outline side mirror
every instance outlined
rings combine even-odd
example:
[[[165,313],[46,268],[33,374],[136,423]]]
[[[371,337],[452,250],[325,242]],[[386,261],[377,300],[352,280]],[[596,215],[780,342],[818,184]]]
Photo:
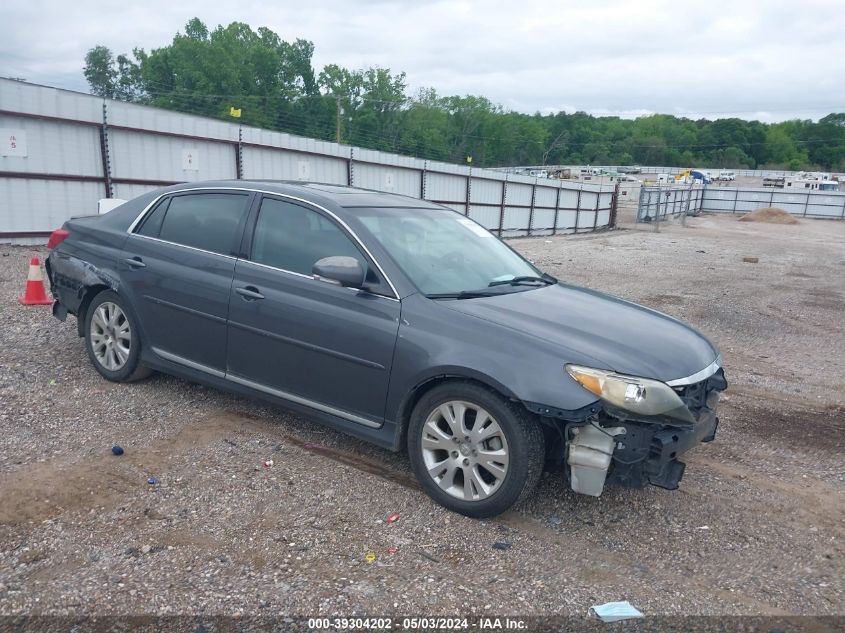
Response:
[[[346,256],[331,256],[320,259],[313,264],[312,273],[315,279],[329,283],[352,288],[362,288],[365,282],[366,272],[357,259]]]

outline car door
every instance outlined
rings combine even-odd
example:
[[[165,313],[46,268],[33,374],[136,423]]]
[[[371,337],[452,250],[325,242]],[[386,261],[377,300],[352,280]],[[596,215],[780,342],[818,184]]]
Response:
[[[124,247],[122,266],[124,280],[130,291],[147,343],[156,354],[168,360],[219,375],[225,373],[228,305],[236,258],[234,254],[242,236],[246,210],[251,194],[244,192],[218,191],[193,191],[166,196],[137,224]]]
[[[251,237],[248,258],[237,260],[230,302],[227,363],[228,379],[369,426],[382,425],[394,348],[398,330],[401,304],[345,228],[324,212],[284,198],[266,196],[261,200]],[[368,272],[369,291],[351,289],[314,279],[310,270],[318,259],[336,255],[356,257]]]

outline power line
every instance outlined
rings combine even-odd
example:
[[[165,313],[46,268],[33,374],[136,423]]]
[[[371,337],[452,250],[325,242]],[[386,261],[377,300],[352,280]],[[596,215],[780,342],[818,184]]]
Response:
[[[584,147],[590,145],[596,145],[602,147],[628,149],[677,149],[681,150],[742,148],[761,147],[780,144],[780,142],[763,141],[759,142],[740,141],[724,143],[691,143],[669,144],[662,143],[652,144],[636,143],[629,141],[610,141],[599,138],[580,142],[561,141],[559,149],[570,147]],[[493,142],[514,141],[532,144],[543,148],[547,147],[546,142],[520,134],[515,134],[504,136],[488,136],[472,134],[459,134],[461,139],[484,142],[488,141]],[[307,112],[280,111],[268,116],[281,125],[303,123],[303,128],[316,123]],[[814,138],[808,139],[790,139],[791,143],[805,145],[831,143],[829,139]],[[195,94],[156,93],[167,98],[178,97],[188,99],[199,97],[218,98],[214,95]],[[371,140],[391,140],[392,137],[378,135],[357,130],[353,132]]]
[[[703,115],[734,114],[753,114],[787,112],[798,112],[833,113],[845,111],[845,105],[840,104],[835,106],[808,106],[804,105],[780,108],[760,107],[753,109],[710,110],[671,112],[661,112],[645,108],[615,111],[598,114],[593,114],[586,110],[576,109],[571,111],[561,110],[555,113],[541,114],[540,117],[551,117],[557,114],[569,114],[584,113],[595,118],[610,118],[624,116],[645,116],[664,115],[679,118],[686,118]],[[231,94],[223,93],[210,93],[173,88],[161,82],[145,79],[143,84],[153,84],[159,86],[158,90],[143,90],[144,93],[155,96],[166,96],[176,94],[191,96],[237,100],[247,98],[278,99],[287,99],[281,95],[250,93]],[[419,105],[444,110],[442,106],[431,104],[405,95],[396,99],[379,99],[363,95],[339,95],[330,93],[320,94],[296,96],[293,100],[324,99],[334,102],[339,97],[351,101],[395,105]],[[466,96],[450,95],[437,98],[438,100],[476,98],[485,100],[495,106],[492,101],[482,96],[470,95]],[[508,110],[502,112],[531,118],[537,115]]]

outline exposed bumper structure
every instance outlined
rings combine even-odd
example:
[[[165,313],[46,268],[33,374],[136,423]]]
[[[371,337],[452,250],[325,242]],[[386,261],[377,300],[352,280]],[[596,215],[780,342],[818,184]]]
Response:
[[[677,458],[700,443],[713,441],[718,425],[718,419],[713,411],[707,411],[700,418],[694,427],[689,429],[665,428],[661,429],[638,424],[625,426],[628,431],[624,439],[620,441],[614,454],[613,468],[608,475],[608,483],[616,484],[628,487],[640,487],[650,484],[669,489],[677,489],[686,465]]]
[[[571,487],[575,492],[599,497],[607,483],[630,487],[642,487],[650,484],[669,489],[677,489],[686,465],[677,458],[700,443],[713,441],[719,422],[716,412],[719,392],[727,387],[723,372],[719,371],[711,377],[698,383],[676,388],[695,418],[695,424],[681,427],[644,419],[621,419],[605,412],[588,421],[586,425],[569,427],[566,451],[566,460]]]

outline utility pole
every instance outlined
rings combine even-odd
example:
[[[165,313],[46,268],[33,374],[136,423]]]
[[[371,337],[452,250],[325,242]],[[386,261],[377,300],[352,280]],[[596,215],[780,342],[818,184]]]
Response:
[[[341,145],[341,100],[340,96],[336,96],[336,143]]]

